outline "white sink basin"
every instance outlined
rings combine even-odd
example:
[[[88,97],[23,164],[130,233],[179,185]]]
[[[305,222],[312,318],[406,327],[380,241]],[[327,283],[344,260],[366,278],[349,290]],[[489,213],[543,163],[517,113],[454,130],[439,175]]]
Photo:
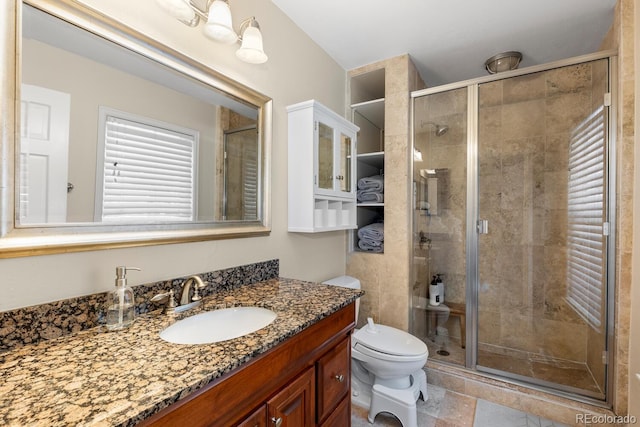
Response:
[[[177,344],[203,344],[219,342],[243,336],[258,330],[272,323],[278,315],[271,310],[259,307],[233,307],[205,312],[181,320],[161,331],[160,336],[163,340]]]

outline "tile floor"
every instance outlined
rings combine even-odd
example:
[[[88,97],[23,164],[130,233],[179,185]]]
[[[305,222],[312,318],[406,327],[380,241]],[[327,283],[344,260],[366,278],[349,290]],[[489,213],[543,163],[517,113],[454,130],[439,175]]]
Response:
[[[478,365],[504,371],[531,378],[538,379],[572,387],[604,395],[586,364],[575,363],[558,359],[551,358],[531,353],[516,353],[512,355],[501,354],[480,349],[478,355]],[[463,366],[465,358],[465,350],[460,345],[459,338],[448,338],[446,346],[439,345],[430,339],[422,340],[427,344],[429,351],[429,358]],[[439,353],[444,347],[446,351],[445,356]]]
[[[500,405],[492,403],[482,399],[478,399],[457,393],[429,384],[428,388],[429,398],[426,402],[419,400],[417,404],[418,412],[418,427],[569,427],[564,424],[558,423]],[[367,421],[367,410],[352,404],[352,427],[367,427],[372,426],[401,427],[401,423],[394,417],[385,413],[378,414],[373,425]]]

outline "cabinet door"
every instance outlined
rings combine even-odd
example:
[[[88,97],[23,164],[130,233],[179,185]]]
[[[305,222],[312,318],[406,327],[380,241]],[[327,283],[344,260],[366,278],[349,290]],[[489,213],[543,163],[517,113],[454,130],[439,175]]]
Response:
[[[336,163],[337,167],[336,183],[338,192],[349,194],[353,191],[353,184],[352,179],[354,154],[353,153],[354,145],[352,136],[341,131],[337,142],[336,152],[337,158]]]
[[[266,405],[262,405],[250,415],[237,425],[237,427],[267,427],[267,409]]]
[[[347,338],[338,344],[318,360],[316,365],[317,381],[317,409],[318,421],[320,422],[330,414],[342,399],[349,397],[350,383],[350,340]]]
[[[267,402],[268,422],[267,426],[276,427],[309,427],[314,426],[315,422],[314,369],[310,368],[289,384],[275,396]]]
[[[314,165],[315,181],[315,194],[337,197],[350,197],[355,195],[355,182],[354,178],[355,158],[355,144],[356,134],[346,129],[338,122],[322,115],[317,113],[315,123],[315,145],[316,149]]]
[[[350,397],[346,396],[340,403],[327,419],[320,425],[323,427],[347,427],[351,425],[351,414]]]
[[[317,121],[317,162],[316,166],[317,170],[317,188],[326,193],[331,193],[334,189],[334,128],[330,126],[322,121]]]

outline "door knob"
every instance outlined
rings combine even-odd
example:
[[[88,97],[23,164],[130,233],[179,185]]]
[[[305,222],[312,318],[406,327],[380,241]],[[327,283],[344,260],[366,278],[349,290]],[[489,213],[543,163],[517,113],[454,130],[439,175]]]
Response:
[[[344,375],[340,374],[341,375],[336,375],[335,378],[338,382],[342,383],[344,380]]]
[[[274,423],[275,427],[281,427],[283,421],[281,417],[278,418],[272,417],[271,421]]]

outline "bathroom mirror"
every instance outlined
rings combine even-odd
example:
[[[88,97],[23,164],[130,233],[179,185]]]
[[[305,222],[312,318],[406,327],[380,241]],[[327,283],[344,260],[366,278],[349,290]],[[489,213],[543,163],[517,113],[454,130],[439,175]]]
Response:
[[[19,22],[14,35],[4,34],[3,68],[9,78],[2,82],[3,129],[2,150],[2,231],[0,257],[6,257],[259,235],[270,232],[269,203],[269,169],[271,126],[271,99],[72,0],[27,0],[2,7],[2,25]]]

